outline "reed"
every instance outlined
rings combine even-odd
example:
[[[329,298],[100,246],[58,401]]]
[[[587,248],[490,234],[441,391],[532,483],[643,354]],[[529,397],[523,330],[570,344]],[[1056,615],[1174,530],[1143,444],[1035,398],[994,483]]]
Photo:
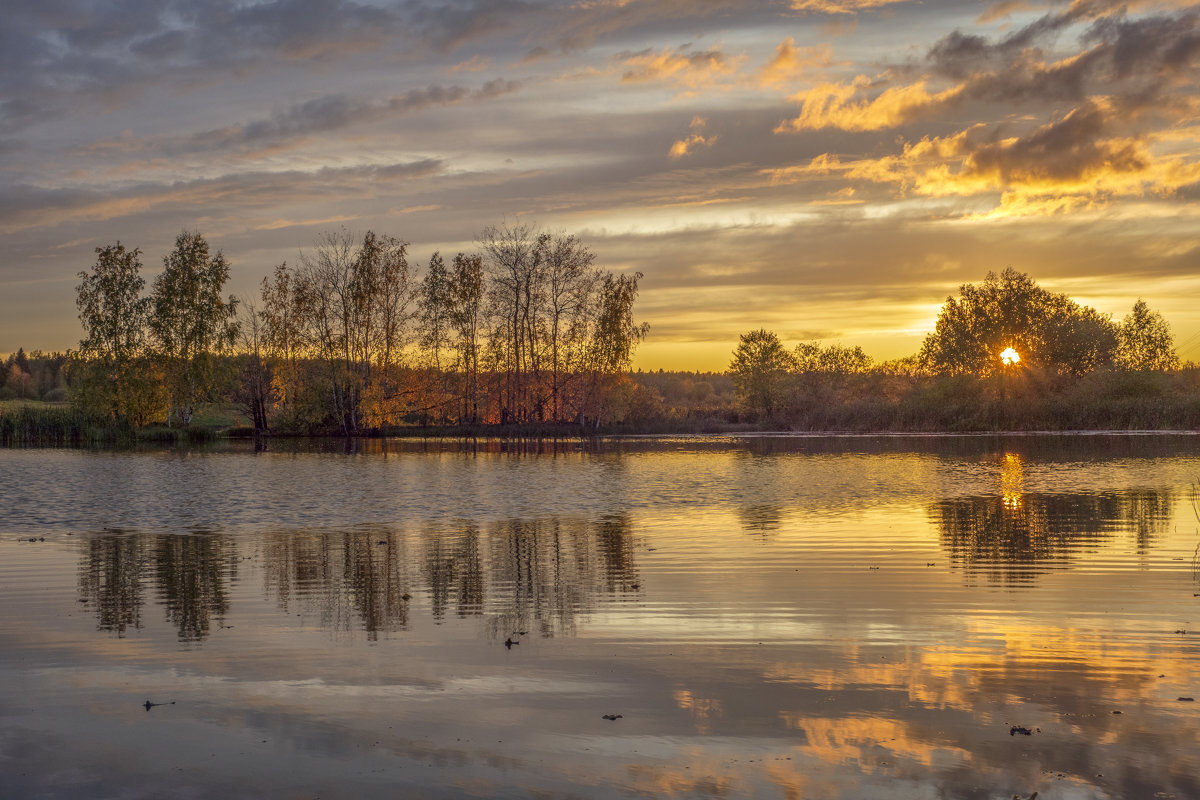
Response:
[[[71,406],[22,404],[0,407],[0,446],[79,446],[91,444],[117,443],[132,440],[133,431],[129,428],[98,417]]]

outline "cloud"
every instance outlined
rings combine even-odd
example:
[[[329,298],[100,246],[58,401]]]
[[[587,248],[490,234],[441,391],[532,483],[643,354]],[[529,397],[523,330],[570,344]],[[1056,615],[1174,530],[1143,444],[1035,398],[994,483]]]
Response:
[[[889,87],[872,98],[860,98],[861,94],[873,87],[873,81],[866,76],[860,75],[848,84],[825,83],[795,95],[791,99],[802,103],[801,113],[797,117],[783,122],[777,127],[776,132],[794,132],[832,128],[850,131],[872,131],[896,127],[924,114],[956,101],[961,93],[961,87],[954,87],[932,95],[927,89],[927,82],[923,80],[909,85]]]
[[[374,186],[423,178],[442,172],[445,165],[439,160],[425,159],[412,162],[341,168],[324,168],[313,171],[248,172],[169,184],[139,184],[118,190],[82,189],[47,189],[31,186],[12,186],[0,193],[0,233],[5,234],[75,221],[112,220],[171,208],[186,209],[195,216],[208,207],[224,211],[274,206],[282,196],[294,202],[304,197],[328,200],[339,195],[362,196],[364,183]]]
[[[909,2],[909,0],[791,0],[790,7],[797,11],[808,11],[826,14],[853,14],[900,3]]]
[[[669,157],[674,158],[681,158],[698,147],[711,147],[716,141],[718,137],[714,135],[706,137],[703,132],[706,125],[706,120],[700,117],[694,117],[689,126],[694,133],[685,138],[675,141],[669,151]]]
[[[777,132],[796,132],[829,128],[851,131],[886,130],[923,118],[935,117],[969,102],[1009,105],[1003,111],[1009,113],[1014,103],[1023,103],[1028,111],[1043,103],[1052,110],[1061,102],[1078,104],[1094,99],[1118,104],[1128,113],[1192,113],[1191,106],[1180,102],[1177,90],[1194,93],[1194,67],[1200,60],[1200,16],[1193,12],[1128,20],[1122,13],[1096,17],[1094,7],[1075,4],[1065,13],[1044,16],[998,41],[956,30],[940,39],[929,49],[926,61],[932,73],[908,83],[892,84],[904,70],[891,70],[873,79],[861,74],[849,83],[822,83],[790,98],[802,104],[799,115],[778,125]],[[1085,16],[1093,21],[1081,38],[1079,51],[1051,58],[1038,45]]]
[[[838,176],[850,182],[861,181],[895,186],[900,196],[951,197],[993,197],[991,215],[1037,215],[1105,206],[1117,197],[1174,197],[1200,177],[1200,163],[1187,156],[1156,156],[1146,140],[1113,134],[1114,111],[1089,102],[1022,135],[1003,136],[999,129],[979,123],[950,136],[925,138],[904,144],[900,154],[847,160],[826,153],[807,164],[769,172],[774,182],[803,181]]]
[[[778,47],[769,61],[758,73],[758,82],[764,86],[775,86],[796,81],[806,72],[814,68],[823,68],[832,65],[832,48],[827,43],[807,48],[796,48],[794,37],[787,37]]]
[[[1000,2],[996,2],[991,5],[977,18],[977,22],[981,24],[985,24],[999,20],[1004,18],[1015,12],[1032,9],[1034,7],[1025,0],[1000,0]]]
[[[732,73],[737,66],[718,49],[692,50],[689,44],[678,48],[656,51],[648,49],[633,53],[622,52],[613,57],[627,68],[620,79],[624,83],[635,83],[664,80],[690,87],[710,85],[720,76]]]
[[[80,150],[84,153],[119,152],[137,153],[160,152],[174,156],[198,153],[235,152],[251,148],[254,156],[280,152],[308,137],[423,111],[430,108],[456,105],[467,100],[490,100],[520,90],[522,82],[496,78],[473,90],[466,87],[433,85],[377,101],[366,100],[341,93],[326,95],[286,107],[260,119],[180,136],[151,139],[141,139],[126,135],[92,142]]]

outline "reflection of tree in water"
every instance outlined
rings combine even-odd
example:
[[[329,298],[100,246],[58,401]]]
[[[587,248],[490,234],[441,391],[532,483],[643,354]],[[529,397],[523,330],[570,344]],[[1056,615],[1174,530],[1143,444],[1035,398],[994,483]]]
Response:
[[[79,572],[79,594],[82,601],[89,604],[97,615],[97,630],[124,634],[128,628],[138,629],[142,627],[141,610],[145,602],[145,591],[142,581],[142,573],[146,563],[145,544],[142,536],[112,533],[90,537],[86,542],[85,551],[81,558]]]
[[[323,626],[338,630],[350,630],[358,620],[372,641],[382,631],[402,630],[408,627],[409,579],[404,573],[407,551],[403,536],[391,530],[370,527],[351,531],[283,532],[269,535],[264,544],[264,587],[268,595],[274,595],[281,609],[290,610],[292,602],[299,602],[304,610],[319,614]]]
[[[631,523],[627,514],[613,514],[603,516],[596,525],[598,547],[603,563],[604,589],[610,593],[625,593],[637,591],[640,586],[635,559],[635,543],[631,533]]]
[[[547,636],[573,632],[581,615],[591,612],[599,597],[635,593],[640,589],[629,517],[613,514],[591,519],[567,518],[512,519],[487,523],[459,520],[407,530],[368,525],[350,530],[284,531],[266,534],[258,541],[264,593],[283,611],[318,615],[321,626],[340,631],[363,629],[371,640],[383,632],[407,629],[414,594],[427,591],[432,617],[439,622],[451,613],[460,618],[485,616],[487,629],[501,640],[520,630]],[[141,626],[146,584],[153,581],[155,596],[182,641],[200,641],[230,612],[230,586],[236,579],[239,560],[233,535],[214,533],[172,535],[114,533],[90,538],[80,558],[79,597],[94,606],[99,629],[119,633]]]
[[[780,506],[765,504],[755,505],[740,507],[738,511],[739,520],[744,530],[749,533],[756,534],[765,540],[770,534],[779,530],[781,526],[784,512]]]
[[[1139,551],[1146,551],[1153,539],[1165,533],[1172,499],[1168,491],[1134,490],[1108,494],[1020,494],[1008,492],[1002,496],[958,499],[937,503],[929,509],[952,563],[972,575],[981,575],[993,583],[1028,583],[1040,573],[1067,565],[1078,552],[1109,540],[1115,530],[1128,530],[1135,538]]]
[[[407,628],[410,603],[404,595],[427,590],[432,617],[439,623],[451,614],[460,618],[486,616],[489,633],[503,640],[519,630],[549,636],[574,631],[579,616],[590,611],[598,595],[635,592],[640,588],[635,563],[635,547],[626,515],[607,515],[595,520],[568,518],[512,519],[481,524],[468,520],[426,524],[418,531],[282,532],[269,535],[264,546],[265,589],[285,611],[298,601],[305,608],[319,611],[325,626],[348,630],[357,617],[369,633]],[[421,555],[407,559],[408,551]]]
[[[165,606],[167,619],[177,628],[180,641],[199,641],[209,634],[212,619],[222,620],[229,610],[228,582],[236,579],[237,557],[233,540],[229,535],[217,533],[201,533],[189,535],[159,535],[153,537],[152,555],[158,600]]]
[[[431,525],[425,529],[423,536],[425,547],[425,571],[430,593],[432,612],[435,620],[442,621],[452,600],[456,614],[461,617],[483,614],[484,602],[484,578],[480,555],[480,533],[478,523],[463,521],[448,532]]]

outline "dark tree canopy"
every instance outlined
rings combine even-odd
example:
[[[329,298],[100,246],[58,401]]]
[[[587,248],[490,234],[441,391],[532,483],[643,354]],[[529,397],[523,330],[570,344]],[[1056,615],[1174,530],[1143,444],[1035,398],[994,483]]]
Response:
[[[935,331],[927,336],[921,351],[921,362],[934,373],[988,375],[1001,368],[1000,352],[1011,346],[1018,352],[1023,364],[1061,373],[1080,375],[1112,363],[1117,349],[1117,325],[1094,309],[1080,305],[1065,295],[1050,292],[1038,286],[1031,277],[1010,267],[999,275],[990,272],[982,284],[963,284],[959,298],[949,297],[938,316]]]
[[[1175,349],[1173,336],[1169,326],[1160,313],[1149,309],[1145,301],[1139,298],[1128,315],[1123,320],[1118,329],[1119,348],[1116,360],[1123,368],[1133,370],[1169,370],[1179,368],[1179,359]]]
[[[744,404],[752,411],[768,419],[773,418],[785,403],[789,388],[789,377],[796,364],[795,357],[782,344],[776,334],[763,329],[742,333],[729,368],[736,391]]]

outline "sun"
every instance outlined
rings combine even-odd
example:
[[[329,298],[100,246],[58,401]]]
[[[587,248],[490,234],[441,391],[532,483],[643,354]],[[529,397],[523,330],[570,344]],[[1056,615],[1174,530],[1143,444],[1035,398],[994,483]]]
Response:
[[[1012,347],[1008,347],[1001,352],[1000,356],[1003,364],[1008,365],[1016,364],[1020,361],[1020,357],[1016,350]]]

